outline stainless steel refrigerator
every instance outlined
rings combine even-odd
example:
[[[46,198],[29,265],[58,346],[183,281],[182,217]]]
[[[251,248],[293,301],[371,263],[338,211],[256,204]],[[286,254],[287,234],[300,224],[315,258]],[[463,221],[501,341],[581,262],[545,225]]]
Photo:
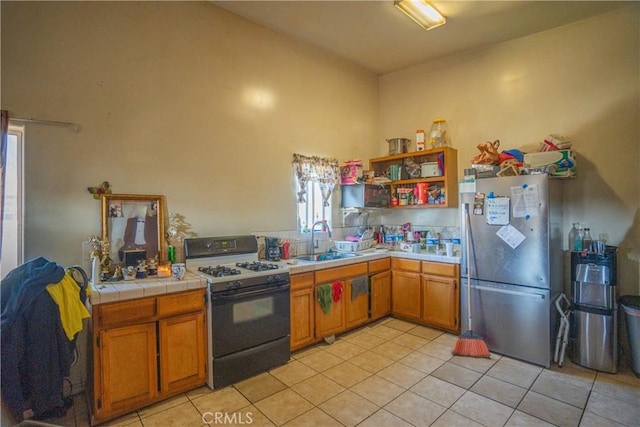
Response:
[[[563,289],[562,216],[562,192],[558,180],[550,179],[545,175],[532,175],[511,177],[478,179],[474,182],[460,182],[460,203],[462,239],[461,279],[461,324],[463,332],[469,329],[467,315],[469,270],[471,274],[472,330],[482,336],[491,351],[549,368],[555,343],[557,313],[554,302]],[[469,268],[467,266],[467,232],[469,240]]]

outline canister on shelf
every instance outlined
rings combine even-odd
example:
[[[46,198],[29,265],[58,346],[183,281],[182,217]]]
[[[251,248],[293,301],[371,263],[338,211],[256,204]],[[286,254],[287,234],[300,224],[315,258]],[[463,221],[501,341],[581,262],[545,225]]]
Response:
[[[431,127],[430,138],[430,143],[433,148],[445,147],[450,146],[450,141],[448,125],[445,119],[441,118],[436,118],[433,122]]]

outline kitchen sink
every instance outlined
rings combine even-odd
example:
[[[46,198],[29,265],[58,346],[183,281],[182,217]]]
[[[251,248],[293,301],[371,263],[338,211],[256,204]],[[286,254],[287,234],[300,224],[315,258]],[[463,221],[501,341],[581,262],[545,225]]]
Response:
[[[336,260],[356,257],[360,254],[352,253],[328,252],[321,253],[312,255],[307,255],[296,257],[296,259],[303,261],[319,262],[326,261]]]

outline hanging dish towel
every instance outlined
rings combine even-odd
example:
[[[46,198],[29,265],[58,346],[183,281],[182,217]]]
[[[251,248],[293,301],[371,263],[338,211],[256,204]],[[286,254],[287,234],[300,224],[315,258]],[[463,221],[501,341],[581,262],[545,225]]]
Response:
[[[333,302],[337,303],[338,302],[340,301],[343,291],[343,282],[339,281],[335,281],[332,285],[333,297]]]
[[[317,288],[317,300],[323,311],[326,315],[330,312],[332,303],[332,285],[328,284],[323,285],[319,285]]]
[[[368,276],[360,276],[352,280],[351,291],[351,299],[354,300],[359,296],[363,294],[368,294]]]

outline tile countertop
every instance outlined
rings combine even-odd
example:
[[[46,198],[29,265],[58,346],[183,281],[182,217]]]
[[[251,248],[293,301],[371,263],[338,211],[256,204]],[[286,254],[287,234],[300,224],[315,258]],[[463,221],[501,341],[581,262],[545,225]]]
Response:
[[[424,253],[417,253],[398,251],[379,250],[375,250],[361,253],[354,257],[319,262],[298,260],[294,259],[286,261],[281,261],[281,263],[286,263],[289,269],[290,274],[295,274],[352,264],[390,257],[420,260],[423,261],[430,261],[456,264],[460,263],[460,257],[449,257],[441,255],[435,255]]]
[[[94,305],[111,302],[151,296],[200,288],[205,288],[207,284],[205,279],[190,272],[187,272],[183,280],[178,280],[171,277],[161,278],[151,278],[112,282],[103,282],[95,284],[91,283],[91,304]]]
[[[187,271],[184,280],[177,280],[170,277],[164,278],[150,278],[127,281],[91,283],[91,295],[90,299],[92,305],[144,297],[201,288],[206,288],[207,284],[204,278]],[[390,257],[459,264],[460,258],[429,254],[382,250],[375,250],[362,253],[352,257],[334,260],[317,262],[296,260],[280,261],[278,264],[288,267],[290,274],[294,274],[342,266],[375,260]]]

